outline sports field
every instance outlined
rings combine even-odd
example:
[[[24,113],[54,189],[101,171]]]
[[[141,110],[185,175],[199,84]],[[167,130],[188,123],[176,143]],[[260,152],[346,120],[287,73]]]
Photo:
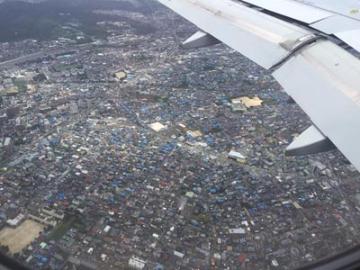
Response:
[[[0,245],[7,246],[9,249],[11,254],[13,254],[21,251],[39,236],[40,233],[44,230],[44,226],[32,220],[25,220],[21,225],[15,228],[5,227],[0,232]]]

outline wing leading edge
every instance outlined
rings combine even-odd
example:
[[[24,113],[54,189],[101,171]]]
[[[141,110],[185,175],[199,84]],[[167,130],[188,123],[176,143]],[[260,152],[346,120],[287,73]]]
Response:
[[[199,27],[203,31],[229,46],[263,67],[271,70],[273,75],[279,82],[290,96],[297,102],[313,121],[315,127],[335,145],[349,160],[356,168],[360,171],[360,111],[360,59],[335,43],[333,38],[311,27],[307,27],[302,24],[298,25],[281,17],[274,16],[268,12],[262,12],[262,9],[238,1],[224,0],[158,0]],[[315,9],[305,19],[316,24],[338,15],[332,15],[329,11],[319,10],[310,6],[303,6],[303,10]],[[352,31],[357,31],[356,27],[351,23]],[[287,2],[291,5],[292,0],[277,0]],[[251,2],[265,2],[258,0],[251,0]],[[267,9],[274,8],[270,5]],[[292,18],[296,21],[300,18]],[[295,5],[299,5],[298,1]]]

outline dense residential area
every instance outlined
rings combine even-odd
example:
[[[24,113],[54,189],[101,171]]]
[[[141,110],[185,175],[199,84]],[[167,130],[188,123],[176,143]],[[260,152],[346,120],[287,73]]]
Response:
[[[0,249],[33,269],[257,269],[291,269],[317,260],[358,244],[360,239],[360,185],[358,171],[337,151],[301,157],[285,156],[285,147],[312,123],[268,73],[236,52],[222,44],[198,50],[184,50],[178,45],[195,31],[195,27],[154,1],[143,6],[139,1],[124,1],[126,8],[121,9],[121,1],[104,1],[104,7],[95,4],[93,11],[99,18],[84,30],[85,17],[76,22],[74,18],[52,32],[50,39],[36,37],[3,41],[0,47]]]

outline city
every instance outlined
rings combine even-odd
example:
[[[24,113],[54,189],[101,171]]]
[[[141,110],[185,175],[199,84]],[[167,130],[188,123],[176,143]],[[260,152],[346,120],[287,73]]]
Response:
[[[337,151],[301,157],[287,157],[284,151],[287,145],[311,123],[300,107],[291,100],[269,73],[223,44],[197,50],[184,50],[178,45],[197,28],[153,0],[144,7],[139,4],[127,4],[132,8],[116,9],[103,8],[93,11],[109,19],[96,24],[107,32],[105,38],[89,36],[80,31],[66,31],[59,37],[47,40],[25,39],[0,43],[0,240],[1,250],[34,269],[293,269],[360,243],[360,191],[359,172]]]

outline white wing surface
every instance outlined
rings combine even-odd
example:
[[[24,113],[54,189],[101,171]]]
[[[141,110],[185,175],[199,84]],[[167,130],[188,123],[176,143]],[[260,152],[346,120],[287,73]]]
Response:
[[[272,71],[273,75],[290,95],[310,117],[314,124],[298,142],[294,142],[291,147],[291,153],[308,151],[313,144],[318,148],[329,149],[329,144],[335,145],[349,160],[360,171],[360,11],[360,0],[245,0],[241,1],[229,0],[158,0],[162,3],[196,25],[203,32],[200,44],[205,44],[210,36],[217,40],[226,44],[261,66]],[[196,36],[188,40],[188,48],[196,40]]]

